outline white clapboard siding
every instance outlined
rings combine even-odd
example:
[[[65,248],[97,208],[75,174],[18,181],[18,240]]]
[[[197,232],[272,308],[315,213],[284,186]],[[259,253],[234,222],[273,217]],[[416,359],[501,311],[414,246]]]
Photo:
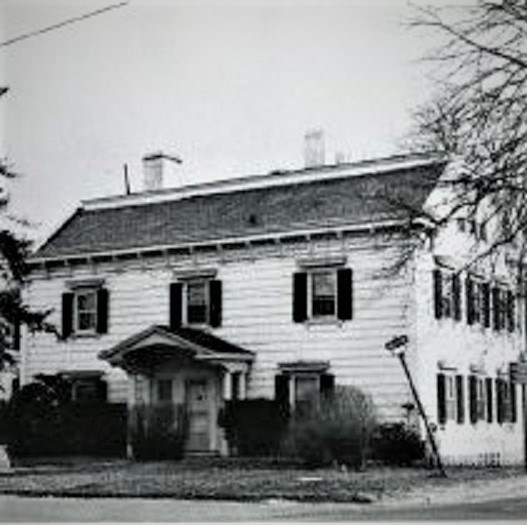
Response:
[[[400,417],[402,403],[408,400],[409,393],[398,363],[385,352],[384,345],[388,339],[408,330],[409,304],[413,299],[408,275],[385,276],[382,271],[398,251],[375,246],[370,237],[347,239],[331,239],[312,242],[301,241],[280,246],[261,247],[251,250],[235,250],[222,253],[202,253],[173,257],[169,260],[126,261],[68,270],[57,270],[47,278],[34,278],[26,296],[33,307],[56,309],[49,320],[60,325],[61,294],[65,291],[67,280],[96,276],[104,281],[110,292],[109,334],[102,336],[57,342],[53,336],[38,334],[28,338],[24,375],[26,383],[36,373],[72,369],[101,369],[110,375],[110,399],[121,400],[126,396],[126,385],[122,375],[97,358],[98,352],[153,324],[167,324],[169,312],[168,287],[175,273],[198,268],[217,268],[217,278],[223,281],[223,324],[215,332],[218,336],[255,352],[257,357],[252,369],[248,394],[252,397],[273,397],[274,379],[279,363],[297,360],[328,360],[338,383],[357,385],[372,394],[380,412],[387,417]],[[354,317],[351,321],[326,325],[296,324],[292,321],[292,274],[299,270],[298,259],[343,254],[347,259],[347,265],[353,269]]]

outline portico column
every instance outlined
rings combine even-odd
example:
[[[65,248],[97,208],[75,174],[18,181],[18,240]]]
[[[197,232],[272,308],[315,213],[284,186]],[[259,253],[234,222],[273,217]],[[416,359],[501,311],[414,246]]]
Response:
[[[246,393],[247,385],[247,372],[243,372],[239,374],[239,395],[240,399],[246,399],[247,391]]]
[[[230,371],[229,370],[225,370],[223,376],[223,399],[226,400],[231,400],[232,396],[232,375]]]

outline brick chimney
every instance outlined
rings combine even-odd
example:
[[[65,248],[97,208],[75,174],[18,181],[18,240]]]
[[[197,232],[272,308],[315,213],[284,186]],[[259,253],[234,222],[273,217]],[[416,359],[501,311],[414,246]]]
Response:
[[[166,168],[166,162],[173,162],[179,164],[183,162],[177,157],[165,154],[161,150],[144,155],[142,160],[143,164],[143,182],[145,191],[150,191],[162,189],[164,186],[164,179]]]

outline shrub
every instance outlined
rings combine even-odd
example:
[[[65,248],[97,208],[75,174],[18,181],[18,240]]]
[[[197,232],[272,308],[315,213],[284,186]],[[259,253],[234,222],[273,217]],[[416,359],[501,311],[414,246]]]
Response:
[[[236,453],[240,456],[269,456],[278,453],[287,423],[287,416],[281,411],[277,401],[260,398],[252,399],[227,401],[218,422],[225,430],[225,434],[231,453]]]
[[[356,387],[348,386],[337,386],[332,394],[319,399],[318,396],[311,399],[303,409],[295,411],[291,419],[287,438],[285,444],[285,450],[302,460],[306,466],[316,467],[333,463],[344,464],[357,469],[364,468],[370,440],[375,421],[373,405],[371,399]]]
[[[127,413],[125,404],[112,404],[99,401],[81,402],[64,402],[57,397],[52,389],[40,383],[32,383],[25,386],[13,396],[7,411],[10,429],[8,440],[9,452],[16,456],[55,455],[70,455],[74,454],[91,455],[124,455],[126,448],[126,423]]]
[[[388,423],[380,425],[376,430],[373,441],[373,456],[377,459],[389,465],[408,466],[415,462],[424,458],[425,450],[424,444],[417,432],[400,421],[399,423]]]
[[[183,456],[185,443],[187,437],[188,423],[185,410],[183,405],[160,404],[152,405],[137,406],[132,410],[131,421],[131,445],[135,459],[148,460],[179,459]]]

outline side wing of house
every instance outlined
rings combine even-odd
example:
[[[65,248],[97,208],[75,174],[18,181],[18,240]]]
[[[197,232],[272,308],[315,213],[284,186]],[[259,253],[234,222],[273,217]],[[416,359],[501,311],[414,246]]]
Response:
[[[427,250],[422,251],[416,261],[416,330],[418,353],[415,365],[418,384],[429,415],[436,426],[435,435],[445,462],[486,465],[520,463],[524,454],[522,386],[514,382],[510,372],[511,363],[516,363],[525,350],[525,299],[518,267],[518,251],[515,245],[501,246],[490,252],[499,217],[490,207],[480,209],[476,215],[468,215],[462,207],[433,237]],[[428,203],[429,209],[440,207],[444,195]]]

